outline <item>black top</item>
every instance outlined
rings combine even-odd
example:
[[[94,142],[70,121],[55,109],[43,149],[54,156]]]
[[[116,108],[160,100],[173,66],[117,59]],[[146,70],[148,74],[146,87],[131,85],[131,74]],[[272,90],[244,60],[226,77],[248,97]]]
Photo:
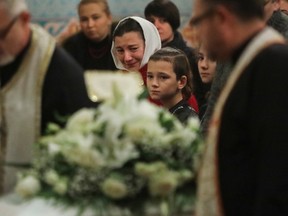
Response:
[[[186,55],[189,61],[192,72],[193,93],[195,96],[197,100],[199,108],[205,101],[205,92],[204,85],[201,79],[200,75],[198,71],[197,59],[195,50],[187,45],[182,36],[178,31],[174,31],[174,37],[172,41],[164,45],[164,47],[168,47],[167,46],[179,49],[183,51]]]
[[[48,122],[53,122],[63,124],[63,122],[56,116],[65,116],[70,115],[74,112],[83,107],[96,107],[98,104],[92,102],[88,97],[83,74],[83,70],[62,48],[56,47],[49,65],[48,70],[44,79],[42,94],[41,113],[41,131],[43,133]],[[0,72],[1,88],[3,88],[12,78],[16,73],[31,43],[30,41],[25,48],[15,60],[15,61],[5,66],[0,67]]]
[[[202,120],[207,108],[209,96],[210,96],[211,83],[206,83],[208,84],[204,84],[203,87],[203,91],[205,94],[203,98],[203,100],[201,106],[199,106],[199,117],[201,121],[202,121]]]
[[[83,32],[80,32],[68,38],[63,44],[63,47],[68,53],[72,55],[75,60],[86,70],[92,69],[109,70],[117,70],[115,65],[112,57],[111,52],[112,39],[110,35],[106,37],[103,41],[97,43],[90,40],[85,36]]]
[[[183,99],[171,108],[169,110],[170,113],[178,118],[182,123],[186,124],[188,120],[190,117],[194,117],[198,118],[198,115],[195,110],[191,107],[190,106],[187,101]]]

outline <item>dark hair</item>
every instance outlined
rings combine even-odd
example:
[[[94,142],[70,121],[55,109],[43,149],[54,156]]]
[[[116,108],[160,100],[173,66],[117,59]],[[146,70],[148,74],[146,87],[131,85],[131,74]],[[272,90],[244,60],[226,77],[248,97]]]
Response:
[[[202,2],[208,6],[213,8],[217,5],[224,5],[228,8],[240,18],[241,20],[246,21],[250,20],[252,18],[260,18],[262,19],[264,15],[263,6],[263,0],[202,0]]]
[[[175,31],[179,28],[180,24],[180,14],[178,9],[176,5],[172,2],[168,0],[154,0],[151,2],[146,6],[144,11],[145,17],[147,20],[151,21],[151,16],[154,16],[162,18],[169,23],[174,31]]]
[[[122,36],[126,33],[133,32],[139,32],[144,41],[145,41],[145,39],[142,27],[141,26],[137,21],[131,18],[127,18],[118,24],[118,25],[115,29],[113,33],[113,39],[117,36]]]
[[[81,6],[86,4],[93,3],[97,4],[102,3],[104,6],[104,10],[107,15],[111,15],[110,9],[108,4],[107,0],[81,0],[78,5],[78,13],[79,15],[79,11]]]
[[[182,76],[186,76],[187,78],[187,82],[185,86],[182,90],[182,92],[184,99],[188,100],[191,96],[193,88],[192,85],[192,74],[189,61],[188,60],[186,54],[182,51],[181,50],[170,47],[164,47],[154,53],[149,59],[149,61],[163,61],[170,62],[173,66],[173,71],[175,72],[177,81],[178,80],[180,80]]]

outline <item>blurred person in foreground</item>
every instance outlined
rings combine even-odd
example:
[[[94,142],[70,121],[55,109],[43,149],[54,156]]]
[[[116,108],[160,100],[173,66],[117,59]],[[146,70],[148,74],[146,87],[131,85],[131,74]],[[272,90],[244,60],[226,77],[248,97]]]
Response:
[[[39,26],[30,23],[30,14],[24,0],[0,0],[0,100],[1,101],[0,112],[0,192],[8,193],[12,191],[16,181],[16,174],[20,168],[27,167],[32,159],[32,146],[45,130],[49,122],[61,124],[60,116],[68,116],[83,107],[97,106],[89,100],[84,82],[83,69],[62,49],[56,46],[55,40],[44,30]]]
[[[288,215],[288,189],[287,185],[288,179],[287,171],[288,167],[288,138],[286,134],[288,129],[288,103],[285,99],[288,93],[288,48],[283,37],[275,30],[265,25],[263,9],[263,3],[258,0],[195,0],[190,24],[196,26],[202,42],[210,55],[220,61],[232,61],[232,71],[217,101],[211,121],[202,163],[198,178],[198,186],[196,208],[196,216],[205,216],[224,215],[228,216],[267,215]]]
[[[206,111],[201,123],[201,127],[202,133],[205,136],[207,133],[208,128],[212,114],[220,93],[229,76],[232,69],[232,63],[228,61],[224,62],[218,62],[217,66],[216,71],[215,77],[211,87],[211,90]],[[264,16],[263,18],[267,25],[273,28],[283,35],[287,42],[288,36],[288,16],[287,16],[279,10],[279,0],[261,0],[264,10]]]

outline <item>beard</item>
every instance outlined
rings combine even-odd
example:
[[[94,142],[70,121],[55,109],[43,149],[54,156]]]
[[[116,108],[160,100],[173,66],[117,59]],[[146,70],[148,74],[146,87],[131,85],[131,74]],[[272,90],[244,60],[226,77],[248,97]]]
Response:
[[[14,56],[10,54],[5,54],[1,57],[0,58],[0,66],[4,66],[14,61],[15,60],[15,56]]]

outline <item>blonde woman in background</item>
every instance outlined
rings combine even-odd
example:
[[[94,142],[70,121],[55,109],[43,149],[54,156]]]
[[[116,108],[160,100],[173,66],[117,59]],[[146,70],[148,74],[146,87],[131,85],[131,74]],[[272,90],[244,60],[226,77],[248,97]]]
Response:
[[[114,63],[110,52],[112,40],[111,33],[113,29],[112,24],[112,17],[107,0],[81,0],[78,6],[78,13],[81,31],[70,37],[63,42],[62,45],[67,52],[86,70],[98,69],[105,70],[117,70]]]

